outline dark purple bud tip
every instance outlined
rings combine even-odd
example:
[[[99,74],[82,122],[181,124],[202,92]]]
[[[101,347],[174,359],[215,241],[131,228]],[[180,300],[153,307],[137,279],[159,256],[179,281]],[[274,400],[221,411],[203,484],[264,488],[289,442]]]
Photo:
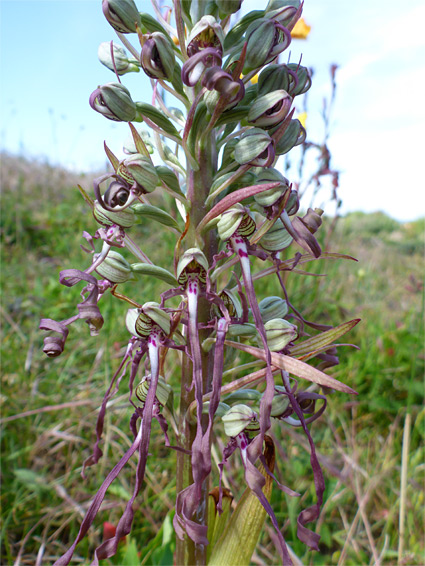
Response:
[[[44,342],[43,352],[50,357],[57,357],[63,352],[65,344],[66,339],[68,335],[69,331],[67,327],[61,323],[50,319],[41,319],[39,327],[41,330],[52,331],[60,334],[60,336],[49,336],[45,337]]]
[[[51,337],[49,336],[44,338],[44,343],[43,352],[49,357],[57,357],[63,352],[64,348],[64,340],[58,337]]]

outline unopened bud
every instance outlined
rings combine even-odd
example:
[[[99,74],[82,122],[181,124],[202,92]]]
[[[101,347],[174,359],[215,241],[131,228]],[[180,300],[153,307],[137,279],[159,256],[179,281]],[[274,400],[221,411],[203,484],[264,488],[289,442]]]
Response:
[[[123,283],[133,278],[131,265],[129,263],[120,253],[110,250],[107,256],[101,264],[96,268],[96,272],[103,278],[113,283]],[[94,261],[96,261],[98,254],[94,254]]]
[[[291,193],[286,204],[285,209],[288,215],[291,216],[297,213],[298,212],[300,203],[299,202],[299,195],[297,190],[291,190]]]
[[[262,320],[265,323],[272,319],[280,319],[286,316],[288,309],[287,301],[277,296],[271,296],[265,298],[259,302],[259,308]]]
[[[293,238],[286,229],[281,220],[277,219],[273,226],[261,238],[259,242],[260,246],[264,249],[271,252],[275,252],[280,251],[287,248],[291,243]]]
[[[277,418],[282,416],[288,408],[290,404],[289,398],[285,394],[285,388],[281,386],[275,386],[275,394],[272,401],[271,412],[271,416]]]
[[[264,167],[271,165],[275,156],[274,143],[271,137],[263,130],[259,128],[252,128],[243,134],[235,146],[234,153],[234,159],[241,165],[250,163],[255,166]]]
[[[296,326],[283,319],[277,318],[279,319],[272,319],[266,322],[264,326],[266,334],[267,343],[270,351],[280,351],[284,349],[287,344],[288,344],[296,338],[298,333]],[[259,345],[261,345],[261,341],[258,339]]]
[[[231,407],[230,409],[222,418],[224,425],[225,434],[231,437],[235,437],[245,430],[248,431],[258,431],[260,427],[257,417],[257,413],[248,406],[243,404],[239,404]]]
[[[311,73],[309,69],[300,65],[294,64],[288,64],[288,69],[292,71],[296,74],[297,78],[297,83],[293,84],[289,91],[292,96],[297,96],[303,94],[309,90],[312,84]]]
[[[123,165],[137,184],[138,188],[147,193],[154,191],[161,183],[155,168],[150,159],[138,153],[136,153],[123,160]]]
[[[282,137],[277,141],[276,146],[276,155],[282,155],[288,153],[292,148],[304,142],[306,138],[306,131],[302,125],[299,120],[295,119],[290,122],[288,127]]]
[[[116,71],[118,75],[123,75],[130,72],[139,72],[139,63],[134,59],[129,59],[125,49],[113,43],[112,46],[112,54],[111,51],[111,42],[103,42],[99,45],[98,52],[98,57],[101,63],[109,69],[114,72]]]
[[[259,97],[250,108],[248,115],[248,122],[262,128],[270,128],[282,122],[290,111],[292,100],[291,96],[284,90],[276,90]]]
[[[101,206],[96,200],[93,209],[93,215],[97,222],[104,226],[110,226],[115,225],[120,226],[123,228],[129,228],[134,224],[135,220],[135,216],[134,212],[129,208],[125,210],[115,212],[107,210]]]
[[[130,91],[120,83],[110,83],[98,87],[91,95],[89,101],[90,106],[96,111],[103,115],[107,118],[114,121],[121,121],[128,122],[133,120],[136,116],[136,106],[131,98]]]
[[[246,74],[250,71],[258,68],[273,60],[276,56],[287,48],[291,41],[290,32],[275,20],[266,18],[261,18],[254,21],[248,28],[246,34],[247,47],[245,63],[243,72]]]
[[[136,32],[136,23],[140,25],[140,17],[136,6],[133,0],[102,0],[102,9],[106,19],[115,30],[121,33],[127,33]]]
[[[265,13],[267,17],[274,19],[286,26],[291,22],[300,6],[300,0],[270,0],[266,8]]]
[[[148,36],[148,37],[143,45],[141,53],[141,65],[144,71],[149,77],[153,78],[171,80],[173,76],[175,64],[175,58],[173,49],[169,39],[159,32],[155,32]]]
[[[255,201],[262,206],[267,207],[271,206],[284,195],[289,188],[289,181],[277,170],[273,168],[264,168],[259,174],[257,178],[257,183],[269,183],[277,180],[280,184],[276,187],[254,195]]]
[[[297,80],[296,74],[289,70],[287,65],[281,64],[271,64],[264,68],[261,72],[258,79],[258,95],[261,96],[276,90],[283,90],[287,92],[290,92],[291,85]]]

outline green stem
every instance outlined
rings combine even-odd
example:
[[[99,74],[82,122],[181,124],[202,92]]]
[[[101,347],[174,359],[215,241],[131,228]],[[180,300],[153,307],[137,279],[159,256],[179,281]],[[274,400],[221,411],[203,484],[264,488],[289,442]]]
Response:
[[[217,169],[217,158],[213,133],[199,148],[197,159],[199,170],[194,170],[188,162],[187,185],[187,198],[190,203],[190,225],[186,238],[186,249],[197,245],[195,228],[206,214],[207,210],[205,203],[213,177]],[[181,383],[181,398],[179,424],[183,447],[189,451],[196,434],[196,422],[191,424],[186,418],[190,404],[194,399],[194,391],[188,391],[192,383],[192,364],[187,356],[183,356]],[[183,541],[177,540],[176,553],[176,565],[181,566],[204,566],[206,562],[206,547],[194,544],[186,535]],[[183,453],[177,453],[177,493],[192,483],[191,458]],[[202,377],[204,394],[211,391],[211,378],[213,371],[213,360],[214,350],[210,352],[202,352]],[[193,519],[202,524],[207,524],[208,502],[209,487],[206,481],[202,490],[202,499]],[[214,231],[209,231],[204,240],[205,244],[203,251],[210,265],[218,247],[217,237]],[[210,317],[210,304],[206,299],[201,297],[198,304],[198,325],[207,322]],[[209,335],[211,330],[199,330],[199,339],[201,344]],[[208,422],[207,415],[202,425],[206,429]]]

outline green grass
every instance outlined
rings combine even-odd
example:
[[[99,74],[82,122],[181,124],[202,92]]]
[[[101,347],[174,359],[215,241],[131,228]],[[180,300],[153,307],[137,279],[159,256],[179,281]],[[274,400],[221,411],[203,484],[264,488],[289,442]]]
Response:
[[[272,433],[279,442],[278,479],[302,494],[301,500],[287,497],[274,488],[272,502],[289,545],[304,564],[370,564],[380,555],[382,564],[398,564],[400,497],[405,501],[402,564],[424,564],[423,517],[424,453],[423,377],[424,373],[423,296],[423,220],[402,225],[382,214],[365,215],[357,212],[339,220],[329,250],[349,254],[360,260],[317,260],[304,267],[307,271],[327,277],[304,276],[293,272],[286,277],[290,299],[308,319],[336,325],[356,317],[363,321],[342,340],[361,347],[358,351],[349,346],[339,347],[340,365],[329,372],[358,391],[356,399],[336,392],[331,394],[326,412],[311,428],[322,463],[327,486],[323,511],[316,527],[322,536],[320,553],[310,552],[296,538],[296,517],[302,508],[314,502],[314,488],[306,440],[298,429],[275,425]],[[51,563],[78,533],[81,516],[108,471],[131,443],[128,423],[130,415],[124,382],[106,420],[104,458],[81,480],[81,464],[91,451],[98,406],[129,337],[122,323],[127,307],[108,296],[101,300],[105,325],[98,338],[90,338],[85,324],[73,324],[63,356],[48,360],[41,351],[42,334],[37,328],[40,317],[59,319],[73,315],[80,290],[59,285],[59,270],[74,267],[84,269],[91,261],[80,248],[82,230],[95,231],[96,225],[75,187],[78,182],[89,190],[90,179],[5,156],[3,160],[2,245],[2,422],[2,564],[13,564],[20,552],[21,564],[34,564],[40,547],[44,547],[43,563]],[[175,454],[165,449],[159,427],[154,423],[152,454],[148,462],[145,488],[137,501],[131,543],[124,543],[114,564],[133,564],[138,551],[148,564],[169,564],[174,542],[169,526],[175,497]],[[78,547],[74,563],[86,563],[101,540],[104,520],[116,524],[132,490],[135,465],[133,461],[114,483],[90,534]],[[167,268],[174,236],[164,237],[147,225],[134,236],[158,263]],[[278,564],[273,528],[268,523],[253,560],[257,564]],[[165,287],[144,279],[135,296],[132,286],[122,288],[140,302],[155,300]],[[407,481],[401,492],[402,445],[407,413],[411,415]],[[274,281],[256,284],[260,296],[279,292]],[[234,456],[228,469],[238,477],[242,468]],[[178,367],[167,376],[178,389]],[[241,490],[240,482],[231,486],[237,496]],[[45,410],[54,405],[64,405],[63,409]]]

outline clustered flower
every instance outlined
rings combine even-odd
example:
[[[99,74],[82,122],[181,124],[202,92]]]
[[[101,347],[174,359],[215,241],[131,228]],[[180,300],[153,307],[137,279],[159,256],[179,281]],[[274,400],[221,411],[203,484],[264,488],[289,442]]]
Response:
[[[69,287],[84,282],[77,314],[61,322],[43,318],[39,327],[48,332],[43,351],[52,358],[63,352],[71,324],[83,318],[94,336],[103,325],[102,302],[108,293],[131,306],[122,320],[130,334],[126,352],[103,399],[96,426],[96,444],[83,469],[98,463],[107,404],[127,375],[132,417],[129,422],[135,441],[103,483],[83,521],[76,541],[55,564],[69,564],[76,546],[92,524],[108,487],[135,452],[139,454],[134,491],[113,536],[96,548],[94,564],[115,554],[119,540],[131,530],[134,500],[141,488],[149,449],[151,422],[156,418],[163,432],[165,444],[189,457],[194,480],[177,494],[174,525],[178,538],[188,537],[198,544],[208,545],[207,526],[195,520],[205,483],[212,476],[211,449],[214,432],[228,436],[219,472],[220,483],[215,504],[220,512],[226,495],[220,482],[226,461],[238,449],[245,472],[245,482],[269,515],[277,533],[285,565],[292,563],[275,514],[262,489],[271,477],[287,494],[300,495],[277,483],[265,460],[263,447],[272,441],[267,433],[273,421],[303,428],[310,444],[317,502],[298,516],[298,538],[317,550],[318,536],[304,525],[318,518],[324,490],[323,478],[308,425],[320,416],[326,408],[326,396],[311,390],[298,390],[300,378],[330,389],[353,393],[351,389],[303,360],[318,358],[328,367],[339,362],[332,342],[355,324],[339,329],[307,321],[291,303],[281,274],[323,254],[315,235],[322,222],[322,210],[310,209],[301,217],[298,193],[280,171],[279,158],[305,141],[306,131],[294,114],[298,97],[311,87],[311,72],[303,65],[279,62],[279,56],[291,44],[291,30],[301,16],[302,4],[292,0],[270,0],[265,9],[249,13],[230,26],[231,16],[241,8],[241,0],[216,0],[212,2],[175,2],[175,29],[171,26],[170,11],[158,15],[158,21],[138,10],[133,0],[102,0],[103,13],[131,54],[113,42],[100,44],[99,61],[116,75],[115,81],[96,88],[89,98],[90,107],[112,121],[129,122],[130,134],[121,161],[105,143],[105,149],[113,170],[94,181],[94,200],[86,195],[98,228],[93,234],[83,233],[90,248],[83,248],[91,258],[85,270],[71,269],[61,272],[60,282]],[[167,381],[167,361],[159,355],[174,349],[191,359],[192,380],[181,387],[193,387],[193,401],[186,418],[193,419],[195,434],[191,446],[184,445],[176,430],[176,447],[169,443],[167,416],[175,414],[173,389]],[[149,257],[148,242],[140,247],[131,237],[131,227],[148,219],[176,235],[175,255],[169,269],[154,264]],[[141,304],[118,291],[119,284],[138,280],[142,275],[158,279],[169,288],[154,300]],[[239,350],[255,356],[263,368],[223,384],[226,360],[234,360],[230,354]],[[141,70],[150,78],[154,93],[152,104],[134,101],[119,76]],[[261,286],[254,283],[267,276],[276,276],[283,296],[260,296]],[[169,212],[149,202],[153,192],[171,194],[176,206]],[[166,107],[164,92],[171,93],[186,111]],[[308,337],[307,326],[320,331],[319,337]],[[136,49],[126,38],[131,33],[141,46]],[[295,243],[295,256],[288,260],[286,250]],[[169,307],[171,298],[179,298],[178,308]],[[143,123],[150,131],[137,129],[133,123]],[[130,262],[124,254],[134,255],[136,261]],[[254,262],[263,268],[253,273]],[[96,252],[97,239],[102,248]]]

